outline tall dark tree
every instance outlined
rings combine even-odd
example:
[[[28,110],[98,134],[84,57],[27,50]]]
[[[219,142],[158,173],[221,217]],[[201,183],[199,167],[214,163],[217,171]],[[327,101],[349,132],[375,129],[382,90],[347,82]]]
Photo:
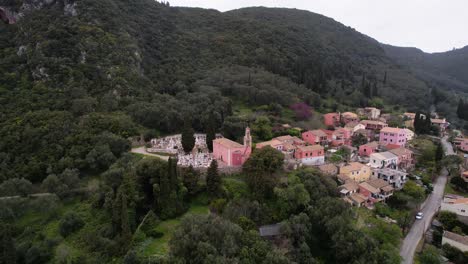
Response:
[[[193,167],[194,166],[189,166],[187,169],[183,170],[183,183],[184,185],[187,189],[189,195],[193,195],[197,193],[198,189],[198,182],[200,177],[200,173],[196,171]]]
[[[243,164],[243,171],[246,176],[246,181],[255,198],[259,199],[268,198],[273,194],[273,189],[278,185],[278,177],[277,172],[282,168],[284,160],[284,155],[280,151],[268,146],[257,150],[255,150],[247,161]]]
[[[194,149],[195,143],[194,131],[192,125],[191,119],[190,118],[186,118],[184,121],[184,126],[183,128],[181,141],[183,149],[186,153],[188,153]]]
[[[383,84],[386,84],[387,80],[387,71],[385,71],[383,80]]]
[[[179,184],[178,176],[177,163],[178,162],[177,158],[171,157],[168,160],[168,173],[169,177],[170,185],[171,190],[178,190]]]
[[[15,264],[16,262],[16,252],[14,243],[13,238],[11,232],[12,228],[8,225],[1,225],[2,230],[0,230],[0,263],[5,264]]]
[[[218,171],[218,165],[217,160],[213,159],[207,171],[206,180],[207,191],[210,195],[214,197],[219,195],[221,184],[221,178]]]
[[[216,136],[216,125],[215,118],[213,114],[211,114],[208,120],[207,126],[206,129],[206,142],[207,146],[210,151],[213,151],[213,140],[215,140]]]
[[[131,242],[132,234],[130,227],[129,217],[127,203],[127,198],[126,194],[121,191],[120,197],[121,201],[121,220],[120,218],[121,226],[121,232],[120,236],[121,244],[121,249],[124,254],[127,250]]]

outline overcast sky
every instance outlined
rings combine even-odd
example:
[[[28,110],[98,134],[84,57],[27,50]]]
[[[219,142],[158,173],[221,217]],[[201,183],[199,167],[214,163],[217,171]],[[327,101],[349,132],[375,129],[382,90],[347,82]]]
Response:
[[[169,0],[172,6],[183,6],[211,8],[223,11],[252,6],[285,7],[303,9],[322,14],[338,21],[376,39],[381,42],[399,46],[416,47],[428,52],[440,52],[463,47],[468,45],[468,0],[301,0],[182,0]]]

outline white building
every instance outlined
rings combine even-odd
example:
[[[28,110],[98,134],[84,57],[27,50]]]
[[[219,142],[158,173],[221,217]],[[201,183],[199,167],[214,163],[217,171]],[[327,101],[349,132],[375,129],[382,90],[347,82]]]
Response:
[[[454,233],[445,230],[442,239],[442,245],[447,244],[448,244],[464,252],[468,252],[468,236],[464,236]]]
[[[387,151],[385,152],[371,153],[370,158],[369,166],[373,168],[396,168],[396,167],[398,163],[398,156],[390,152]]]
[[[413,139],[415,135],[415,133],[411,130],[406,128],[404,129],[403,129],[406,134],[406,138],[408,142],[409,141]]]
[[[455,213],[460,221],[466,224],[468,224],[468,198],[465,198],[460,196],[450,195],[446,195],[444,198],[443,202],[441,204],[441,210],[443,211],[447,211]]]
[[[404,184],[406,183],[407,177],[407,173],[398,170],[387,168],[379,169],[381,168],[374,168],[376,169],[372,169],[372,178],[376,178],[385,180],[387,182],[392,185],[395,189],[399,189],[403,188]]]

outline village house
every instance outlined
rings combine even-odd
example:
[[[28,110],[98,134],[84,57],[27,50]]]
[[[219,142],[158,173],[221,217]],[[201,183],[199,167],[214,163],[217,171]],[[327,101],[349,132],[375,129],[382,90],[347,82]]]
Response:
[[[468,152],[468,138],[463,138],[459,137],[454,139],[454,145],[458,147],[458,149],[459,149],[465,152]]]
[[[250,130],[247,126],[245,133],[244,140],[244,144],[242,145],[234,141],[230,140],[226,138],[221,138],[213,140],[213,156],[214,158],[227,166],[231,166],[235,167],[242,166],[246,160],[250,157],[252,144],[252,139],[250,134]]]
[[[398,167],[405,170],[409,170],[414,168],[415,166],[415,160],[413,151],[403,147],[392,149],[388,151],[390,152],[398,157],[398,164],[397,162]]]
[[[351,123],[347,123],[344,128],[349,130],[350,131],[352,135],[357,131],[362,130],[360,129],[365,129],[365,125],[362,124],[357,122],[349,122]]]
[[[318,169],[323,173],[329,175],[337,175],[338,173],[338,167],[335,165],[331,163],[327,163],[329,164],[324,164],[319,166]]]
[[[378,152],[379,147],[379,143],[377,141],[373,141],[366,144],[361,145],[359,148],[359,156],[369,156],[373,153]]]
[[[464,171],[461,175],[461,178],[466,182],[468,182],[468,171]]]
[[[407,178],[407,173],[397,170],[388,168],[378,169],[377,168],[372,170],[372,176],[373,178],[382,179],[389,183],[390,184],[396,189],[401,189],[406,182]]]
[[[367,181],[367,182],[369,185],[379,190],[380,190],[380,192],[378,196],[378,199],[384,200],[384,201],[393,195],[394,189],[389,183],[381,179],[374,179],[372,180]]]
[[[324,120],[324,124],[329,127],[333,127],[341,125],[340,124],[340,113],[328,113],[323,115]]]
[[[409,120],[414,120],[416,115],[416,113],[409,112],[405,112],[403,115],[403,118]]]
[[[367,198],[362,195],[363,194],[358,193],[354,193],[349,196],[344,197],[344,201],[348,202],[349,203],[353,206],[360,207],[365,206],[366,202],[367,202]]]
[[[461,196],[449,194],[445,195],[443,200],[441,204],[441,210],[443,211],[447,211],[455,213],[457,216],[458,220],[466,224],[468,224],[468,198],[465,198]]]
[[[379,130],[383,129],[383,128],[388,126],[388,124],[384,122],[380,121],[372,120],[364,120],[359,123],[363,124],[366,128],[368,130]]]
[[[378,109],[374,107],[367,107],[365,108],[361,108],[357,109],[357,112],[359,115],[367,117],[369,119],[375,119],[379,118],[381,113],[380,109]]]
[[[403,146],[406,144],[407,140],[406,134],[404,130],[399,128],[387,127],[384,128],[380,130],[379,143],[383,145],[390,144],[394,144],[398,145]]]
[[[407,141],[413,140],[415,135],[415,134],[412,130],[405,128],[402,130],[404,131],[406,135]]]
[[[387,152],[372,153],[370,156],[370,164],[369,162],[370,167],[375,168],[384,168],[388,167],[392,168],[396,168],[398,163],[398,156],[390,152],[386,151]]]
[[[344,184],[351,181],[353,182],[355,182],[346,175],[342,174],[338,174],[337,177],[338,182],[342,184]]]
[[[338,187],[338,190],[340,194],[342,197],[351,195],[358,192],[359,190],[359,184],[354,181],[347,181],[346,183]]]
[[[327,145],[328,143],[328,135],[322,130],[319,129],[315,130],[310,130],[302,133],[302,140],[310,144],[314,145],[318,144],[323,145]]]
[[[345,112],[341,114],[341,122],[344,122],[342,123],[347,124],[353,122],[359,122],[359,118],[357,114],[355,113],[349,112]]]
[[[359,192],[362,196],[366,197],[370,205],[380,201],[381,198],[380,197],[381,190],[373,186],[366,182],[363,182],[359,184]]]
[[[450,124],[451,123],[447,122],[445,118],[441,119],[435,118],[431,118],[431,125],[433,126],[437,126],[439,128],[440,132],[445,132],[445,131]]]
[[[340,127],[335,130],[323,130],[323,132],[327,134],[328,141],[329,141],[332,146],[337,147],[337,146],[350,145],[351,143],[351,134],[349,130]]]
[[[371,168],[361,163],[357,162],[352,162],[347,165],[344,166],[339,169],[339,173],[342,175],[345,175],[351,179],[357,182],[362,182],[370,179],[371,173]]]
[[[302,164],[309,165],[323,165],[325,161],[325,153],[324,148],[320,145],[312,145],[310,146],[298,146],[296,151],[295,152],[295,158],[301,162]]]
[[[274,138],[269,141],[258,143],[257,143],[255,148],[260,149],[266,146],[269,146],[278,150],[282,152],[286,155],[287,158],[293,158],[295,152],[297,148],[297,146],[302,146],[306,144],[307,143],[297,137],[288,135],[284,135],[286,136],[281,136]]]
[[[463,252],[467,252],[468,250],[468,236],[465,236],[454,233],[448,231],[444,231],[442,239],[442,245],[447,244],[458,249]]]

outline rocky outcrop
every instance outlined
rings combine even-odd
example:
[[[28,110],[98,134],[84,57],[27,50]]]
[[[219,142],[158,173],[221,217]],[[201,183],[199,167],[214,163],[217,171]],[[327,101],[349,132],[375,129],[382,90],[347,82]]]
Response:
[[[70,16],[74,16],[78,15],[77,8],[77,4],[75,0],[23,0],[19,6],[0,6],[0,19],[9,24],[14,24],[20,19],[28,14],[28,13],[55,5],[63,9],[65,15]]]

